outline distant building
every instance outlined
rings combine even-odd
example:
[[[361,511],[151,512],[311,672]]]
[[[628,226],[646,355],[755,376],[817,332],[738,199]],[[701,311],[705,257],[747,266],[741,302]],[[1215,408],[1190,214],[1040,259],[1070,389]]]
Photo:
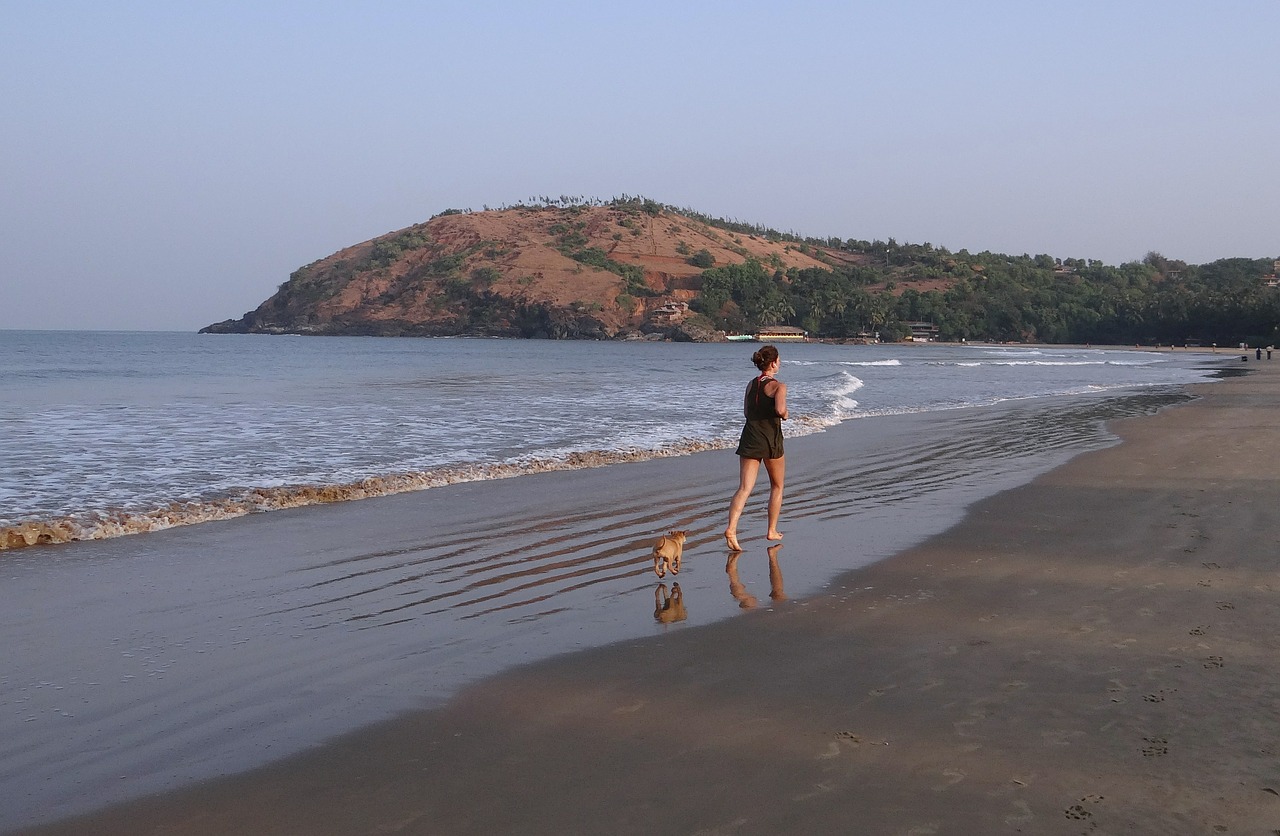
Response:
[[[649,320],[655,324],[676,324],[682,321],[688,315],[689,307],[687,303],[679,301],[668,301],[650,313]]]
[[[939,327],[930,322],[920,322],[905,322],[911,333],[911,340],[916,341],[933,341],[937,339],[939,335]]]
[[[796,341],[803,341],[807,339],[807,332],[800,328],[788,326],[767,326],[757,329],[756,340],[763,342]]]

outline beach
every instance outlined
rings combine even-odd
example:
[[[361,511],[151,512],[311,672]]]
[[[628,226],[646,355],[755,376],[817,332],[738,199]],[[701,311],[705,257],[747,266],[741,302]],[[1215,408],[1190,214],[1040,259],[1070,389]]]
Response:
[[[1248,375],[1190,388],[1197,400],[1110,425],[1123,443],[1081,455],[1025,484],[979,501],[956,524],[901,552],[843,575],[822,593],[792,599],[783,579],[809,552],[858,549],[858,532],[817,516],[793,521],[773,563],[758,533],[735,563],[708,541],[689,554],[705,574],[712,561],[728,584],[723,598],[755,607],[738,617],[539,661],[471,684],[438,708],[409,712],[266,766],[26,831],[33,834],[396,833],[1271,833],[1280,828],[1280,686],[1272,670],[1280,641],[1280,590],[1273,559],[1280,524],[1272,494],[1280,453],[1273,417],[1280,402],[1280,370],[1251,362]],[[698,457],[649,464],[667,469]]]

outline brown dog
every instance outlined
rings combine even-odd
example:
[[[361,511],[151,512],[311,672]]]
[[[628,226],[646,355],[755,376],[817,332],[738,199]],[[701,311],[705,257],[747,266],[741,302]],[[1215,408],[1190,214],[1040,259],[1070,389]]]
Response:
[[[661,578],[665,576],[668,568],[673,575],[679,573],[681,564],[683,547],[688,531],[672,531],[658,539],[653,548],[654,570],[656,575]]]

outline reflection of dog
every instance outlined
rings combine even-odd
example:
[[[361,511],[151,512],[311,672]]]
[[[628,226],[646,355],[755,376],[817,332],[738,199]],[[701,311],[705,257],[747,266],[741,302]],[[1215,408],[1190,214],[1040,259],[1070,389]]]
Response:
[[[665,583],[659,583],[655,591],[655,608],[654,615],[655,619],[662,623],[667,624],[685,620],[688,615],[683,601],[681,588],[678,583],[673,583],[670,594],[667,594],[667,589]]]
[[[667,569],[671,570],[672,574],[678,574],[680,570],[683,546],[686,539],[687,531],[673,531],[658,539],[653,548],[654,568],[655,574],[660,578],[665,576]]]

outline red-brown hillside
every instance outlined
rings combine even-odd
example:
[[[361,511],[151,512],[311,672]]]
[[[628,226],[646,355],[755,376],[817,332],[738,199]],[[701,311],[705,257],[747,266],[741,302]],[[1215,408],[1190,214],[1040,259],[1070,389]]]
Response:
[[[445,213],[425,222],[346,248],[300,269],[270,299],[242,318],[212,325],[205,331],[332,334],[438,335],[471,333],[516,336],[616,337],[642,328],[662,305],[696,298],[705,266],[740,263],[752,258],[777,269],[827,266],[792,244],[714,227],[654,203],[624,205],[516,208],[469,213]]]

